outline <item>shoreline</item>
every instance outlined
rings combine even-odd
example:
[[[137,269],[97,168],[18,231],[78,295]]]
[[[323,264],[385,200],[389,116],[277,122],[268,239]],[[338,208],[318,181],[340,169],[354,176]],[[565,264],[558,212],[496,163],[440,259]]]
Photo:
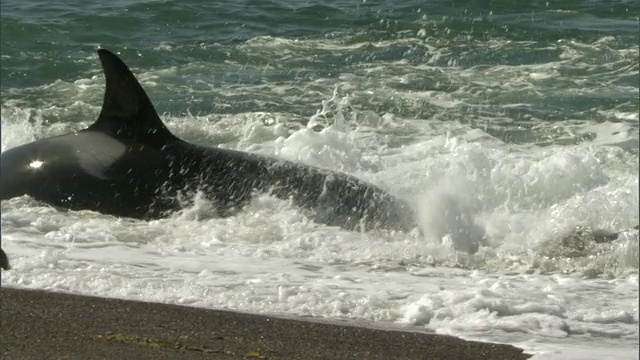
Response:
[[[68,359],[144,359],[380,359],[526,359],[532,356],[511,345],[469,341],[450,336],[408,331],[376,329],[372,327],[313,320],[295,319],[176,305],[88,296],[39,290],[31,290],[1,287],[0,292],[0,336],[3,340],[0,346],[0,357],[11,359],[61,358]]]

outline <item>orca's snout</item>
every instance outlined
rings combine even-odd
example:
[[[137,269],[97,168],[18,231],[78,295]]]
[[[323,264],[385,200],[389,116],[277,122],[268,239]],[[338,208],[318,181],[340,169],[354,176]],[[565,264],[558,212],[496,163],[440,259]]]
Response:
[[[0,268],[5,270],[9,270],[10,268],[9,262],[5,252],[0,247]]]

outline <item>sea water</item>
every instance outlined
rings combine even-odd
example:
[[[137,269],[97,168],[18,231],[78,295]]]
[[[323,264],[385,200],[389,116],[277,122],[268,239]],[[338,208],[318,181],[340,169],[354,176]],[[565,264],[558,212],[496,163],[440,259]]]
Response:
[[[561,1],[522,6],[479,1],[452,3],[432,1],[220,1],[208,5],[197,1],[33,2],[2,1],[1,74],[2,150],[45,137],[82,129],[93,122],[100,110],[105,83],[95,51],[102,46],[118,53],[137,76],[170,130],[189,142],[274,156],[352,174],[411,201],[419,210],[419,222],[425,233],[381,231],[361,233],[318,224],[289,202],[261,194],[235,216],[218,219],[209,200],[197,195],[189,206],[165,219],[146,221],[118,218],[89,211],[59,211],[25,196],[2,202],[2,244],[14,268],[2,274],[2,285],[305,318],[309,317],[378,327],[449,334],[469,339],[516,344],[543,359],[638,359],[638,240],[639,104],[638,2],[628,1]],[[599,244],[588,238],[578,247],[562,241],[577,225],[621,232],[617,241]]]

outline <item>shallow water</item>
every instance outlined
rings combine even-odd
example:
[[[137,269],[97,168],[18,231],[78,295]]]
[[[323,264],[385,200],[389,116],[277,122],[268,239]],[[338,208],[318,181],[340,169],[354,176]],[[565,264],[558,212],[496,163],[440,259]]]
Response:
[[[328,2],[310,6],[306,1],[219,2],[214,6],[191,1],[129,1],[91,5],[4,1],[1,16],[2,151],[36,139],[83,128],[97,118],[104,88],[95,49],[102,46],[120,53],[143,84],[169,128],[180,137],[196,143],[271,155],[354,174],[411,201],[421,209],[419,221],[426,234],[385,232],[357,233],[315,224],[290,203],[261,195],[239,214],[217,219],[206,199],[196,198],[194,205],[166,219],[147,222],[116,218],[91,212],[61,212],[25,197],[2,202],[2,241],[15,269],[2,274],[3,285],[297,316],[313,316],[451,334],[488,341],[627,349],[638,347],[638,230],[638,139],[638,4],[634,2],[562,2],[532,7],[496,6],[484,1],[459,2],[445,6],[440,2]],[[587,239],[582,247],[563,247],[562,238],[577,225],[621,231],[618,241],[600,244]]]

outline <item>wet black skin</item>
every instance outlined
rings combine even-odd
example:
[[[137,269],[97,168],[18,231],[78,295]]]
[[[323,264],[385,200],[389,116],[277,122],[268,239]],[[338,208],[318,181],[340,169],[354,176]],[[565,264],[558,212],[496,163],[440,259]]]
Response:
[[[117,56],[106,50],[99,50],[98,54],[105,73],[106,87],[103,108],[96,122],[83,131],[37,141],[2,152],[0,163],[0,196],[3,200],[18,196],[27,195],[56,207],[77,210],[85,209],[118,216],[145,219],[160,218],[186,205],[178,199],[187,199],[199,189],[214,203],[220,216],[229,216],[247,204],[255,193],[266,192],[283,199],[292,199],[295,204],[309,210],[309,214],[318,222],[347,229],[367,230],[381,228],[408,231],[416,227],[414,211],[407,203],[396,198],[380,188],[348,175],[266,156],[218,148],[208,148],[194,145],[177,138],[164,126],[143,89],[127,67]]]
[[[91,210],[117,216],[144,219],[160,218],[185,206],[183,200],[199,190],[215,203],[219,216],[228,216],[241,209],[255,193],[267,192],[283,199],[292,199],[295,204],[305,209],[318,222],[347,229],[364,230],[379,228],[407,231],[416,228],[415,212],[408,204],[375,186],[348,175],[292,162],[238,151],[196,146],[174,136],[162,123],[148,97],[132,73],[118,57],[106,50],[98,50],[105,75],[106,85],[103,107],[97,121],[83,131],[33,142],[3,152],[0,157],[0,196],[2,200],[25,195],[62,209]],[[618,232],[593,231],[594,242],[608,242],[617,240]],[[9,263],[5,253],[0,248],[0,268],[9,269]]]
[[[0,248],[0,269],[6,270],[10,270],[11,268],[7,257],[4,251]]]

